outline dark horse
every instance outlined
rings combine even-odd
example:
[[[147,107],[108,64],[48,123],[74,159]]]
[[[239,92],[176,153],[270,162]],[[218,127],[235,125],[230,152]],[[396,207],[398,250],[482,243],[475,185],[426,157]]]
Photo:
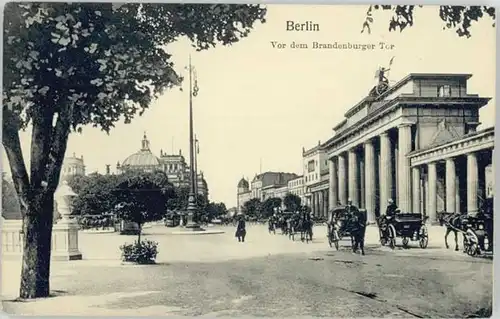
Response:
[[[362,255],[365,255],[364,246],[365,237],[367,221],[367,214],[366,210],[362,209],[357,209],[352,212],[349,218],[346,226],[349,232],[351,237],[352,249],[355,254],[360,248]]]
[[[306,241],[306,243],[313,240],[313,232],[312,230],[313,226],[313,222],[310,218],[303,217],[299,220],[298,227],[299,231],[300,229],[301,237],[301,241]]]
[[[464,233],[466,231],[464,227],[464,221],[467,217],[466,213],[464,214],[448,212],[442,212],[436,213],[441,226],[445,226],[446,228],[445,238],[445,243],[447,250],[449,247],[447,240],[448,235],[452,232],[454,233],[456,247],[455,245],[455,251],[459,251],[458,238],[458,232]]]

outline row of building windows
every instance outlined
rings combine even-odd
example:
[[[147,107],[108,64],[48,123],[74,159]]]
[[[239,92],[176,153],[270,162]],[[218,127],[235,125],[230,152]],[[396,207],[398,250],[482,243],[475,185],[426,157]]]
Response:
[[[175,171],[179,170],[179,164],[167,164],[169,165],[164,165],[166,166],[168,171]]]
[[[314,174],[310,174],[307,176],[305,176],[305,181],[306,183],[311,181],[319,179],[318,178],[318,174],[316,173]]]
[[[452,93],[451,90],[451,86],[449,85],[442,85],[437,88],[438,97],[451,97]]]
[[[291,187],[301,185],[303,184],[303,179],[301,178],[302,179],[298,179],[290,182],[289,184]]]

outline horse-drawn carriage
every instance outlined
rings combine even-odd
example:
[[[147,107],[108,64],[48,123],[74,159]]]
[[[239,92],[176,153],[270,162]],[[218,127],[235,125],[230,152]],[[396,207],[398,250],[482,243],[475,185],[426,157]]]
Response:
[[[487,198],[484,202],[479,212],[468,214],[470,213],[439,212],[437,215],[439,221],[441,225],[446,227],[446,232],[444,238],[446,248],[449,248],[447,237],[452,232],[454,233],[455,241],[455,251],[459,251],[458,238],[458,233],[463,234],[463,251],[471,256],[481,255],[486,252],[492,253],[494,241],[493,238],[494,234],[493,233],[493,198]]]
[[[350,237],[350,233],[347,226],[349,217],[347,211],[345,207],[341,206],[342,207],[337,207],[333,209],[330,213],[332,217],[332,223],[328,223],[328,241],[331,248],[333,244],[338,251],[339,248],[339,242],[342,238],[346,237]]]
[[[364,256],[364,238],[366,229],[367,215],[366,210],[354,208],[353,206],[349,211],[347,207],[336,207],[330,212],[331,216],[331,221],[328,225],[328,232],[327,236],[330,247],[335,246],[336,250],[339,250],[339,241],[346,237],[349,237],[351,241],[351,245],[353,252],[357,252],[358,246],[361,250],[361,252]]]
[[[481,255],[484,251],[492,251],[491,239],[489,237],[489,232],[487,229],[487,220],[484,218],[471,217],[466,219],[466,230],[464,234],[464,252],[471,256]]]
[[[403,247],[408,248],[410,241],[418,241],[420,248],[425,249],[428,244],[428,231],[425,223],[428,217],[424,215],[416,213],[401,213],[398,209],[395,214],[392,216],[381,215],[377,220],[378,226],[379,228],[380,242],[383,246],[387,244],[390,248],[394,249],[396,245],[396,238],[401,236]]]

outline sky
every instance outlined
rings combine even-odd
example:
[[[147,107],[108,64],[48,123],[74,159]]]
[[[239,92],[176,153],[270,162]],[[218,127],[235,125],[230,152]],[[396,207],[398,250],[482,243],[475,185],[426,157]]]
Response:
[[[231,46],[222,46],[196,53],[187,40],[182,39],[168,47],[178,71],[183,74],[190,53],[198,76],[199,94],[194,100],[195,132],[199,140],[198,168],[203,172],[209,186],[210,200],[225,203],[228,208],[236,205],[236,186],[241,177],[252,178],[261,171],[293,172],[302,175],[302,147],[309,148],[333,136],[332,128],[344,118],[344,113],[363,98],[375,84],[374,75],[379,66],[387,66],[391,57],[395,57],[388,75],[391,85],[410,73],[470,73],[474,75],[468,82],[468,93],[494,98],[480,113],[481,128],[492,126],[494,122],[495,64],[495,32],[490,17],[472,25],[472,38],[461,38],[452,30],[443,30],[444,23],[439,17],[439,8],[432,6],[415,9],[415,26],[400,32],[388,32],[390,13],[375,12],[371,34],[361,32],[368,5],[268,5],[266,23],[257,25],[248,37]],[[139,150],[143,133],[147,133],[153,153],[159,157],[161,151],[178,153],[180,148],[189,161],[188,86],[187,81],[182,92],[177,89],[168,91],[151,105],[143,115],[134,119],[131,124],[118,123],[109,135],[93,127],[84,127],[82,134],[71,133],[66,154],[83,155],[87,171],[105,173],[105,164],[111,164],[112,170],[129,155]],[[394,45],[394,49],[369,51],[294,49],[289,47],[292,42],[310,44],[314,41],[325,43],[346,43],[377,44],[381,41]],[[299,22],[311,21],[320,25],[319,32],[300,32],[286,31],[287,20]],[[30,131],[20,134],[25,160],[29,161]],[[288,44],[286,49],[273,48],[272,41]],[[9,171],[5,151],[3,155],[4,170]]]

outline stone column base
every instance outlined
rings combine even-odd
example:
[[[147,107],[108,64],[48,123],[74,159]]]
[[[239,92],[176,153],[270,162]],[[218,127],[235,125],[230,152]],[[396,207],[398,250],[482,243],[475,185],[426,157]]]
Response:
[[[53,226],[52,239],[52,253],[51,255],[53,260],[82,260],[82,255],[78,248],[78,225],[71,221],[66,222],[62,221],[60,223]]]

